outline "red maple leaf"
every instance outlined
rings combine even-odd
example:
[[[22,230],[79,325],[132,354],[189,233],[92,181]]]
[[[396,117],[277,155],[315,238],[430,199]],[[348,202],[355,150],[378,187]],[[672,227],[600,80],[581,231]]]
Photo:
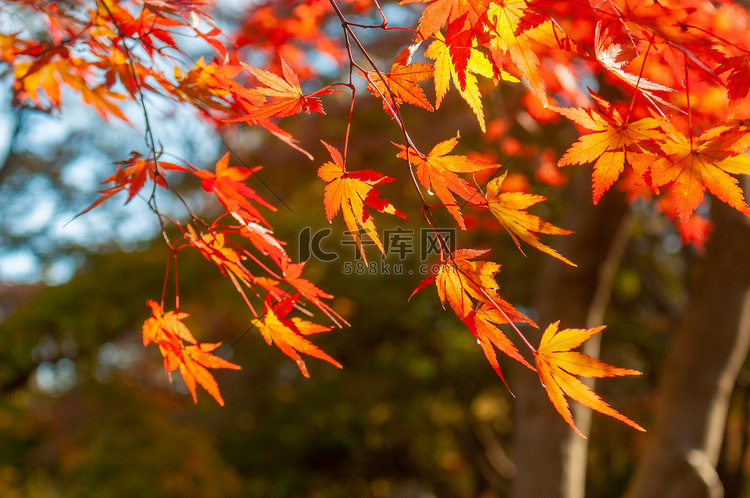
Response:
[[[276,74],[266,70],[255,68],[243,63],[241,64],[265,86],[252,88],[248,92],[267,98],[261,105],[244,116],[238,121],[258,120],[273,117],[285,117],[303,112],[307,113],[314,112],[325,114],[322,105],[318,96],[338,92],[338,89],[326,88],[307,94],[303,94],[298,77],[285,60],[281,57],[282,77]]]
[[[216,164],[215,174],[199,168],[192,173],[202,179],[201,185],[206,192],[213,192],[219,200],[226,208],[228,212],[243,222],[260,222],[269,226],[258,210],[251,201],[259,204],[275,212],[275,207],[264,200],[251,188],[243,182],[260,169],[260,167],[250,168],[229,167],[229,153],[226,153]]]
[[[288,295],[274,304],[270,294],[265,300],[263,316],[253,321],[253,325],[257,326],[268,344],[274,344],[297,363],[300,370],[305,377],[310,377],[305,363],[299,355],[299,352],[324,360],[338,367],[343,368],[341,364],[322,351],[303,336],[331,330],[332,327],[324,326],[298,318],[285,318],[293,308],[300,294]]]

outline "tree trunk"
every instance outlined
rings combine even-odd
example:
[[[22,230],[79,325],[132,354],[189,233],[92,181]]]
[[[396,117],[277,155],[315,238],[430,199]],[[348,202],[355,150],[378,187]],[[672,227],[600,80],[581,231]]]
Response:
[[[631,230],[632,222],[627,205],[622,195],[612,190],[595,207],[590,200],[590,177],[581,174],[572,180],[568,196],[570,205],[561,226],[575,231],[575,234],[560,238],[555,246],[557,250],[577,264],[576,269],[551,258],[545,260],[538,285],[536,308],[540,327],[544,327],[553,321],[561,320],[561,328],[580,328],[601,325],[605,308],[608,304],[613,277],[619,264]],[[587,454],[587,441],[574,434],[553,407],[537,377],[524,373],[517,376],[516,424],[515,428],[514,459],[517,469],[512,496],[516,498],[580,498],[584,495]],[[590,426],[591,415],[587,409],[573,406],[575,420],[579,428],[586,434]],[[598,339],[587,341],[586,354],[598,356],[599,343]]]
[[[730,395],[750,343],[750,224],[745,216],[715,200],[710,214],[715,225],[690,296],[688,311],[663,367],[657,394],[655,425],[649,432],[650,442],[639,464],[626,496],[630,498],[690,498],[723,496],[723,489],[715,469],[719,457]]]

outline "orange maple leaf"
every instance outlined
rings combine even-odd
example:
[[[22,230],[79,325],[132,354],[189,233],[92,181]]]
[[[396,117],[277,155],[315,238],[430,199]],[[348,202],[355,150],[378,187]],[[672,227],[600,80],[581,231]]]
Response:
[[[94,64],[79,58],[71,57],[63,46],[55,49],[49,49],[45,55],[33,61],[22,61],[14,65],[15,82],[14,87],[19,100],[30,100],[36,107],[43,109],[50,107],[57,108],[61,105],[63,82],[80,94],[86,104],[92,106],[106,122],[112,114],[130,124],[120,107],[120,101],[132,96],[114,91],[106,84],[99,84],[90,78]]]
[[[347,171],[342,156],[336,148],[326,143],[322,142],[331,155],[333,162],[326,162],[318,170],[319,177],[327,183],[324,194],[324,201],[326,216],[329,222],[341,209],[344,220],[364,259],[366,260],[360,237],[359,228],[361,227],[383,253],[384,249],[371,216],[366,206],[377,211],[407,218],[386,200],[379,197],[379,192],[372,186],[392,182],[393,178],[372,170]]]
[[[93,86],[79,80],[76,85],[71,85],[73,89],[79,91],[85,103],[94,107],[97,112],[105,121],[109,121],[111,115],[115,116],[127,123],[130,123],[120,107],[120,101],[129,97],[128,95],[118,93],[113,91],[105,84]]]
[[[526,209],[546,199],[546,197],[540,195],[528,194],[521,192],[502,192],[501,187],[507,173],[503,174],[488,184],[486,197],[488,206],[491,212],[511,236],[518,248],[523,253],[520,244],[519,239],[540,250],[572,266],[576,265],[545,244],[541,243],[535,233],[561,235],[571,234],[573,232],[559,228],[535,215],[528,213]]]
[[[477,189],[470,185],[467,181],[455,174],[473,172],[500,167],[495,164],[461,155],[447,155],[458,144],[458,135],[455,137],[436,144],[427,156],[421,156],[411,149],[399,144],[394,144],[402,150],[396,156],[402,159],[408,160],[416,166],[417,176],[423,187],[430,193],[434,193],[444,204],[447,209],[454,217],[461,228],[466,229],[459,207],[456,203],[453,193],[468,201],[480,199]]]
[[[321,114],[325,114],[320,100],[317,96],[338,92],[338,89],[325,88],[309,94],[303,94],[298,77],[285,60],[281,57],[282,77],[269,71],[252,67],[246,64],[240,63],[264,86],[251,88],[249,92],[268,98],[261,106],[251,111],[238,121],[258,120],[273,117],[283,117],[305,112],[317,112]]]
[[[424,40],[440,30],[447,23],[451,23],[466,15],[469,22],[473,25],[478,22],[487,10],[489,1],[487,0],[402,0],[399,4],[420,3],[429,3],[419,20],[419,41]]]
[[[621,421],[640,431],[646,431],[641,426],[629,419],[612,408],[575,376],[592,377],[606,377],[630,375],[640,375],[641,373],[634,370],[614,367],[583,353],[571,351],[595,334],[603,330],[604,326],[588,329],[565,329],[558,332],[559,321],[550,325],[544,332],[538,350],[534,353],[537,371],[541,382],[554,406],[568,424],[580,435],[584,437],[575,425],[565,395],[592,409]]]
[[[129,159],[117,163],[117,171],[101,182],[102,184],[111,183],[115,185],[98,191],[102,196],[75,216],[78,217],[100,205],[119,192],[127,189],[128,197],[124,203],[127,204],[138,194],[145,184],[146,180],[150,179],[163,188],[168,188],[164,175],[165,170],[185,171],[185,168],[170,162],[158,161],[151,159],[142,159],[140,154],[132,151]]]
[[[384,100],[383,107],[387,113],[393,114],[391,109],[398,106],[404,102],[432,111],[434,110],[418,83],[432,77],[434,68],[428,64],[423,63],[403,64],[396,61],[391,68],[390,73],[383,73],[383,79],[374,70],[359,74],[368,81],[368,90],[375,96]]]
[[[148,300],[146,304],[152,308],[152,316],[145,321],[142,328],[143,334],[143,342],[146,347],[151,341],[159,344],[163,342],[173,342],[176,340],[182,340],[195,345],[197,342],[188,329],[181,321],[190,315],[186,313],[171,311],[164,313],[161,305],[152,300]]]
[[[214,263],[219,269],[224,276],[228,276],[242,296],[250,308],[253,309],[242,288],[239,282],[241,282],[249,288],[256,279],[241,262],[246,258],[230,247],[226,246],[225,234],[221,232],[210,232],[206,234],[197,234],[192,226],[188,225],[188,231],[185,235],[189,245],[199,250],[204,257]]]
[[[482,290],[492,295],[498,287],[494,275],[500,270],[500,265],[490,261],[470,261],[474,258],[486,254],[489,250],[455,250],[448,262],[441,264],[438,273],[435,278],[438,294],[443,305],[447,299],[456,314],[463,320],[471,316],[474,310],[474,305],[472,298],[483,302],[487,299]]]
[[[292,295],[288,295],[273,305],[270,293],[264,303],[264,314],[261,318],[253,320],[253,324],[258,328],[269,345],[273,343],[283,352],[295,361],[303,375],[309,378],[309,374],[304,362],[298,353],[299,352],[324,360],[342,369],[342,365],[309,341],[303,336],[330,330],[334,327],[324,326],[298,318],[284,318],[294,306],[300,294],[299,293]]]
[[[195,388],[197,382],[223,406],[224,402],[220,395],[218,385],[212,375],[206,368],[225,368],[239,370],[240,366],[226,361],[211,354],[221,343],[198,343],[182,321],[189,314],[172,311],[164,312],[162,306],[154,301],[150,300],[146,302],[151,308],[152,316],[145,320],[143,326],[143,337],[144,345],[154,342],[158,345],[164,358],[164,366],[171,380],[171,372],[179,368],[182,376],[196,403],[197,399]],[[190,343],[185,347],[183,341]]]
[[[455,251],[441,262],[438,272],[425,278],[412,293],[412,296],[417,292],[434,281],[442,305],[448,302],[456,314],[467,326],[473,332],[475,328],[474,319],[474,304],[473,299],[490,306],[515,321],[533,323],[530,319],[519,312],[510,304],[501,298],[498,293],[499,289],[494,277],[500,268],[499,264],[489,261],[471,261],[475,258],[486,254],[490,250],[460,249]]]
[[[281,266],[284,261],[289,261],[290,259],[283,247],[285,243],[274,237],[271,230],[253,222],[245,222],[241,228],[239,234],[247,239],[259,251],[263,254],[269,256],[277,265]]]
[[[331,299],[333,296],[323,291],[308,280],[301,277],[302,271],[306,263],[292,263],[289,259],[282,262],[281,268],[284,274],[284,280],[295,289],[303,296],[327,315],[333,322],[340,326],[342,324],[349,325],[349,323],[326,303],[321,299]]]
[[[595,132],[583,135],[567,150],[558,163],[561,166],[594,162],[594,168],[592,176],[592,195],[594,203],[598,203],[602,196],[615,182],[623,171],[626,159],[632,164],[637,162],[635,156],[644,152],[643,145],[660,137],[658,122],[652,118],[644,118],[634,122],[623,119],[614,106],[591,91],[593,98],[604,113],[600,113],[593,109],[580,108],[554,108],[554,110],[567,117],[577,124]]]
[[[750,210],[745,202],[742,189],[738,185],[736,174],[750,174],[750,156],[745,151],[749,145],[750,133],[747,129],[738,129],[734,133],[729,131],[732,127],[721,124],[706,131],[696,138],[689,138],[665,120],[659,123],[667,136],[660,145],[665,157],[656,160],[651,166],[651,174],[654,186],[658,187],[673,183],[672,194],[676,209],[682,222],[686,222],[703,199],[706,189],[711,192],[724,202],[746,215],[750,216]]]
[[[475,336],[487,359],[506,385],[508,387],[500,368],[498,360],[495,352],[495,348],[510,357],[531,369],[535,370],[519,352],[515,345],[500,329],[497,325],[508,323],[507,317],[511,316],[506,313],[503,314],[496,308],[487,304],[483,304],[474,315],[475,330],[471,330]]]
[[[526,322],[536,327],[535,323],[499,296],[499,289],[494,277],[500,268],[499,264],[489,261],[471,261],[475,258],[486,254],[488,250],[461,249],[456,251],[442,261],[436,274],[426,277],[412,293],[411,297],[421,289],[434,282],[442,305],[447,301],[453,310],[476,338],[490,364],[508,387],[500,368],[495,351],[495,348],[528,367],[534,369],[520,354],[515,346],[496,325],[514,322]]]
[[[209,63],[204,63],[204,58],[200,57],[192,68],[183,73],[179,67],[175,67],[174,72],[177,86],[173,86],[166,82],[162,83],[171,87],[171,93],[181,100],[186,100],[197,107],[205,110],[212,109],[225,112],[232,112],[231,105],[233,96],[240,108],[254,108],[263,104],[264,96],[248,91],[239,83],[233,80],[244,68],[239,64],[233,63],[220,63],[216,61]],[[131,69],[124,62],[122,72],[126,77]],[[119,78],[123,80],[123,74]],[[134,89],[131,93],[135,93]]]
[[[212,374],[206,368],[223,368],[237,370],[242,368],[237,365],[229,362],[210,353],[222,343],[200,343],[202,344],[190,345],[184,348],[181,353],[180,373],[192,395],[193,399],[197,404],[197,398],[195,389],[196,381],[200,385],[222,406],[225,404],[220,394],[218,386]]]
[[[242,223],[258,221],[269,226],[258,210],[250,201],[253,201],[275,212],[276,208],[264,200],[251,188],[242,182],[260,169],[260,167],[250,168],[229,167],[229,153],[227,152],[216,164],[215,173],[200,169],[194,170],[193,174],[202,179],[201,184],[205,192],[213,192],[229,212]]]
[[[528,8],[527,0],[507,0],[502,2],[494,2],[490,4],[487,13],[489,30],[491,35],[486,45],[490,51],[493,60],[498,67],[503,67],[508,60],[512,62],[537,96],[545,108],[549,105],[544,82],[538,69],[540,62],[535,44],[551,47],[557,47],[564,43],[569,48],[572,43],[559,26],[550,19],[531,27],[521,25]]]

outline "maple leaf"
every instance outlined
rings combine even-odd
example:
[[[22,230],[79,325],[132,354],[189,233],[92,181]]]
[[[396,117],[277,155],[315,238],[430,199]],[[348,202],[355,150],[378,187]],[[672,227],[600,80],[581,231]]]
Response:
[[[182,359],[180,366],[179,365],[181,375],[191,393],[195,403],[197,403],[197,398],[195,388],[197,383],[202,387],[222,406],[224,406],[224,402],[220,394],[217,382],[207,368],[223,368],[237,370],[241,369],[241,367],[215,356],[210,353],[222,344],[220,342],[211,344],[205,343],[190,345],[184,348],[181,353]]]
[[[197,399],[195,388],[197,382],[223,406],[224,402],[220,395],[218,385],[212,375],[206,368],[223,368],[239,370],[240,366],[217,357],[210,353],[222,343],[198,343],[182,321],[189,314],[172,311],[164,312],[162,306],[154,301],[150,300],[146,304],[151,307],[152,316],[145,320],[143,326],[143,341],[145,346],[154,341],[159,347],[164,359],[164,366],[171,380],[171,372],[179,368],[182,376],[196,403]],[[186,347],[182,341],[189,343]]]
[[[213,262],[224,276],[228,276],[243,297],[249,308],[253,308],[239,283],[241,282],[249,288],[256,279],[241,262],[246,258],[230,247],[226,246],[225,234],[221,232],[212,232],[198,236],[192,226],[188,225],[188,231],[185,235],[189,245],[199,250],[206,259]]]
[[[244,108],[253,109],[263,104],[264,100],[263,96],[246,90],[242,85],[233,79],[244,69],[240,64],[230,63],[219,63],[215,61],[208,63],[204,63],[204,58],[200,57],[196,62],[193,67],[184,73],[176,65],[174,69],[174,75],[178,84],[173,88],[168,81],[163,83],[170,92],[181,100],[186,100],[197,107],[203,109],[212,109],[225,112],[232,112],[232,99],[233,97],[241,111]],[[123,63],[123,73],[129,75],[129,67]],[[120,76],[121,81],[124,76]]]
[[[435,278],[435,282],[440,300],[443,306],[447,300],[457,316],[466,322],[466,318],[471,318],[474,312],[474,305],[472,298],[481,301],[487,301],[482,289],[492,297],[498,286],[493,276],[500,270],[500,265],[490,261],[470,261],[475,258],[486,254],[489,250],[474,250],[464,249],[455,251],[448,262],[441,264],[438,272]],[[473,320],[469,320],[469,322],[473,325]]]
[[[461,91],[466,89],[468,64],[471,54],[472,42],[475,36],[471,26],[467,26],[466,14],[449,24],[446,31],[445,40],[451,59],[452,65],[458,80],[458,87]]]
[[[572,43],[559,27],[550,19],[531,27],[521,25],[528,8],[526,0],[508,0],[501,2],[491,3],[487,11],[489,22],[490,37],[486,45],[496,65],[501,68],[508,59],[514,64],[518,71],[526,80],[545,108],[548,104],[545,85],[539,70],[540,63],[534,43],[550,47],[558,47],[564,39],[569,49]]]
[[[729,113],[730,117],[734,114],[742,101],[745,100],[750,92],[750,80],[747,76],[750,69],[750,57],[745,55],[728,58],[715,70],[717,74],[727,73],[725,85],[727,89],[727,95],[729,99]]]
[[[595,53],[597,59],[605,69],[613,73],[619,78],[642,93],[653,104],[659,103],[675,109],[675,107],[652,92],[657,91],[676,92],[676,90],[631,73],[622,69],[636,57],[636,51],[630,47],[624,47],[620,44],[614,42],[612,35],[605,30],[602,35],[601,22],[598,22],[595,29]]]
[[[421,156],[401,144],[394,144],[402,150],[396,156],[402,159],[410,161],[416,168],[417,177],[424,188],[430,193],[434,193],[442,201],[446,208],[454,217],[461,228],[465,230],[465,225],[459,208],[453,195],[455,194],[467,201],[474,199],[479,200],[478,191],[464,179],[460,177],[455,173],[470,173],[500,167],[495,164],[461,155],[447,155],[454,149],[458,142],[458,136],[436,144],[427,156]]]
[[[454,64],[451,54],[451,48],[442,35],[438,33],[435,40],[430,44],[425,52],[426,57],[435,60],[434,67],[434,76],[436,96],[436,109],[439,107],[449,88],[451,81],[475,114],[482,131],[486,131],[486,127],[480,89],[478,83],[477,74],[491,79],[498,78],[511,82],[518,82],[519,80],[503,70],[497,71],[486,54],[479,50],[475,39],[472,43],[468,57],[465,63],[465,67],[460,76]]]
[[[386,200],[379,197],[379,193],[373,186],[390,182],[394,179],[372,170],[347,171],[342,156],[336,148],[326,143],[322,142],[331,155],[333,162],[326,162],[318,170],[319,177],[327,183],[324,194],[324,201],[326,216],[329,222],[341,210],[344,220],[366,263],[366,258],[361,242],[359,230],[361,227],[383,253],[384,249],[371,216],[366,206],[377,211],[407,218]]]
[[[113,183],[114,186],[98,191],[102,196],[85,209],[76,215],[76,218],[100,205],[120,191],[127,190],[129,194],[124,204],[127,204],[138,194],[145,184],[146,180],[150,179],[163,188],[169,188],[164,178],[165,170],[185,171],[185,168],[170,162],[160,161],[155,161],[151,159],[141,159],[141,155],[136,152],[131,152],[129,160],[117,162],[117,171],[101,182],[102,184]]]
[[[264,306],[264,314],[261,318],[253,320],[253,325],[257,327],[269,345],[273,343],[283,352],[296,362],[302,374],[309,379],[309,374],[305,364],[298,352],[324,360],[338,367],[343,368],[341,364],[332,358],[303,336],[327,331],[333,328],[297,318],[283,318],[290,312],[300,295],[301,294],[290,295],[272,305],[271,294],[266,298]]]
[[[681,221],[686,222],[704,197],[704,192],[708,190],[724,202],[746,215],[750,216],[750,210],[745,202],[742,190],[738,185],[738,179],[731,175],[742,174],[750,174],[750,156],[745,152],[750,138],[750,132],[746,129],[738,129],[734,133],[725,131],[733,126],[718,125],[705,131],[698,137],[687,137],[670,123],[664,120],[659,123],[666,136],[660,146],[664,155],[651,164],[651,174],[654,186],[658,187],[673,183],[671,192]]]
[[[514,321],[533,323],[530,319],[515,309],[512,305],[501,298],[498,293],[499,288],[493,276],[501,269],[499,264],[489,261],[471,261],[475,258],[486,254],[490,250],[458,249],[441,261],[438,272],[425,278],[412,293],[411,296],[434,281],[442,305],[448,302],[456,314],[474,334],[475,328],[474,317],[475,313],[473,299],[490,306],[502,315]]]
[[[703,255],[705,251],[705,242],[709,239],[709,234],[713,227],[712,222],[699,214],[693,214],[688,221],[682,222],[678,220],[676,226],[680,235],[683,245],[687,245],[688,243],[692,243],[696,251],[699,255]]]
[[[592,409],[621,421],[640,431],[646,430],[612,408],[575,376],[592,377],[606,377],[630,375],[640,375],[641,373],[634,370],[614,367],[583,353],[571,351],[595,334],[603,330],[604,326],[588,329],[565,329],[558,332],[559,321],[550,325],[544,332],[538,349],[535,353],[535,361],[540,380],[554,406],[568,424],[580,435],[584,437],[575,425],[565,395]]]
[[[402,64],[396,61],[391,68],[390,73],[383,73],[384,79],[379,76],[376,71],[369,71],[359,74],[368,81],[368,90],[375,96],[384,100],[383,105],[385,111],[392,115],[391,109],[398,106],[404,102],[432,111],[434,110],[421,88],[416,83],[430,78],[433,74],[433,66],[424,63]]]
[[[636,161],[634,155],[644,152],[643,144],[652,141],[660,136],[658,122],[652,118],[644,118],[634,122],[623,119],[614,106],[590,90],[591,96],[604,113],[584,108],[564,108],[554,107],[553,109],[576,123],[595,132],[583,135],[567,150],[558,163],[561,166],[594,162],[594,169],[592,175],[592,195],[594,203],[598,203],[602,196],[615,182],[623,171],[626,159],[632,163]]]
[[[188,329],[181,321],[190,315],[186,313],[171,311],[164,313],[162,306],[153,300],[148,300],[147,305],[151,307],[152,312],[152,316],[145,321],[142,328],[144,346],[146,346],[151,342],[159,343],[168,342],[172,342],[176,340],[183,340],[192,344],[197,344],[197,342]]]
[[[422,14],[419,20],[419,33],[421,40],[426,39],[437,32],[447,23],[451,23],[465,16],[469,20],[472,25],[476,24],[487,10],[489,0],[402,0],[399,4],[422,3],[429,3]]]
[[[36,106],[42,109],[46,107],[43,97],[44,96],[52,108],[58,108],[62,101],[62,83],[66,84],[81,95],[85,103],[91,105],[106,122],[112,114],[130,124],[124,113],[119,106],[120,101],[129,97],[129,95],[115,92],[108,85],[96,84],[90,77],[91,67],[96,65],[79,58],[71,57],[67,50],[61,48],[50,49],[46,55],[34,61],[25,61],[16,63],[14,67],[15,78],[14,89],[19,100],[29,100]]]
[[[456,251],[442,261],[436,274],[424,279],[411,294],[410,299],[421,289],[434,282],[442,305],[447,301],[453,310],[476,338],[490,364],[508,387],[500,368],[495,351],[495,348],[528,367],[534,369],[520,354],[515,346],[500,330],[495,324],[515,322],[526,322],[536,327],[535,323],[517,310],[509,303],[501,298],[498,293],[499,289],[494,277],[500,268],[499,264],[489,261],[471,261],[475,258],[486,254],[488,250],[461,249]],[[474,300],[479,304],[476,310]]]
[[[511,236],[518,248],[523,252],[520,245],[519,239],[540,250],[572,266],[577,266],[562,256],[558,252],[542,243],[537,238],[536,233],[559,235],[564,235],[572,233],[543,220],[537,216],[527,213],[526,209],[546,199],[546,197],[540,195],[528,194],[521,192],[502,192],[501,187],[507,173],[503,174],[488,184],[486,198],[490,211]]]
[[[484,303],[474,314],[474,321],[475,327],[472,331],[476,338],[490,364],[508,387],[500,368],[495,349],[496,348],[503,353],[532,370],[535,370],[519,352],[513,343],[500,329],[497,324],[509,323],[506,318],[508,314],[503,315],[493,306]]]
[[[153,12],[147,8],[141,9],[137,19],[129,11],[117,2],[110,0],[104,0],[98,4],[100,17],[110,20],[116,28],[117,36],[115,40],[122,38],[137,39],[150,56],[153,56],[154,46],[153,36],[174,49],[180,51],[169,32],[162,28],[180,27],[184,24],[178,20],[162,15],[162,11],[157,10]]]
[[[79,91],[84,102],[89,105],[93,106],[96,111],[104,120],[108,122],[110,116],[115,116],[127,123],[129,122],[119,105],[119,101],[127,98],[127,95],[122,94],[112,91],[105,85],[90,86],[79,80],[76,85],[71,85],[74,89]]]
[[[317,112],[321,114],[325,114],[320,100],[317,96],[338,92],[338,89],[325,88],[309,94],[303,94],[298,77],[285,60],[281,57],[282,77],[269,71],[252,67],[244,63],[240,63],[265,87],[256,87],[251,89],[251,93],[270,98],[257,109],[251,111],[238,121],[246,121],[263,119],[273,117],[283,117],[305,112]]]
[[[260,169],[260,167],[250,168],[229,167],[229,153],[227,152],[216,164],[215,173],[199,169],[194,170],[193,174],[202,179],[201,184],[205,192],[213,192],[219,200],[234,217],[246,222],[254,222],[259,221],[269,226],[258,210],[250,201],[253,201],[275,212],[275,207],[264,200],[251,188],[242,182]]]
[[[341,327],[341,323],[348,325],[350,324],[337,313],[327,304],[321,299],[331,299],[333,296],[323,291],[308,280],[300,277],[306,263],[293,263],[288,260],[283,260],[281,266],[284,276],[284,280],[295,289],[303,296],[327,315],[333,322]]]
[[[151,80],[155,81],[171,93],[177,93],[172,81],[168,80],[164,75],[155,68],[144,65],[129,59],[125,51],[119,45],[102,49],[102,53],[93,53],[98,58],[91,65],[104,72],[106,88],[111,88],[118,82],[122,84],[132,98],[139,94],[139,88],[150,91],[157,92],[156,88],[151,84]],[[175,67],[175,77],[179,76],[178,71]]]
[[[285,243],[273,237],[273,231],[255,223],[242,221],[242,226],[240,229],[240,234],[251,242],[255,248],[263,254],[269,256],[277,265],[281,266],[283,261],[291,260],[282,246]]]

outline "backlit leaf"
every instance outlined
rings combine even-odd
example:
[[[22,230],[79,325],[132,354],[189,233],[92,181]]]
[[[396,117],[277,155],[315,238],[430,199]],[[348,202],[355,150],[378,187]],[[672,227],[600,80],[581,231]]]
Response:
[[[612,408],[575,376],[592,377],[605,377],[631,375],[641,375],[638,371],[614,367],[580,352],[571,351],[604,328],[604,326],[590,329],[565,329],[558,332],[559,322],[555,322],[545,330],[539,347],[535,354],[536,367],[541,382],[554,406],[568,424],[580,435],[584,437],[575,425],[565,395],[592,409],[621,421],[640,431],[645,431],[642,427]]]
[[[566,235],[573,232],[559,228],[535,215],[528,213],[526,209],[546,199],[544,196],[529,194],[521,192],[502,192],[501,187],[507,173],[505,173],[488,184],[486,197],[489,209],[511,236],[516,244],[521,250],[519,239],[544,252],[572,266],[577,266],[562,256],[556,251],[540,242],[536,234]]]
[[[633,161],[632,156],[644,151],[642,144],[653,142],[661,136],[658,123],[654,118],[643,118],[634,122],[623,119],[618,111],[608,102],[591,91],[592,96],[603,112],[585,108],[553,108],[558,112],[581,126],[593,131],[593,133],[582,135],[565,153],[559,161],[560,166],[594,162],[594,170],[592,176],[592,195],[594,203],[598,203],[602,196],[615,182],[624,170],[626,159]]]
[[[367,208],[405,218],[394,206],[384,199],[379,198],[379,193],[373,186],[391,182],[392,178],[372,170],[347,171],[341,155],[337,149],[323,142],[332,157],[333,161],[324,163],[318,170],[318,176],[327,183],[324,196],[324,201],[326,216],[329,221],[341,210],[346,225],[366,262],[366,256],[363,249],[359,230],[363,229],[366,234],[383,253],[384,249],[373,220]]]
[[[299,355],[300,352],[326,361],[338,367],[343,368],[341,364],[325,353],[303,336],[326,331],[332,328],[319,325],[312,322],[296,318],[284,318],[292,309],[300,294],[289,295],[273,305],[269,294],[264,307],[264,315],[260,318],[253,321],[253,325],[257,326],[268,344],[275,344],[279,349],[296,362],[300,370],[305,377],[310,377],[305,363]]]
[[[720,125],[708,130],[698,137],[689,138],[665,120],[659,124],[666,133],[666,138],[660,146],[665,156],[655,161],[650,168],[655,187],[673,184],[671,193],[681,221],[686,222],[704,197],[704,193],[707,189],[721,200],[744,214],[750,215],[750,209],[745,202],[743,192],[738,183],[737,174],[750,174],[750,156],[745,151],[750,133],[746,130],[739,129],[737,133],[717,133],[716,129],[726,129]]]
[[[383,74],[384,80],[374,71],[369,71],[363,75],[368,81],[368,90],[377,97],[384,99],[384,109],[390,114],[390,107],[397,107],[404,102],[433,111],[433,107],[427,99],[423,91],[417,82],[429,79],[433,74],[433,66],[423,63],[416,63],[405,65],[397,62],[393,64],[389,73]]]
[[[401,150],[396,156],[407,161],[407,156],[412,165],[416,166],[416,175],[423,187],[430,193],[434,193],[444,204],[446,208],[453,216],[461,228],[465,228],[463,218],[455,199],[454,194],[469,202],[478,202],[481,198],[476,188],[455,173],[469,173],[500,167],[495,164],[461,155],[447,155],[454,149],[458,142],[458,136],[436,144],[428,155],[423,157],[402,145],[396,144]]]

